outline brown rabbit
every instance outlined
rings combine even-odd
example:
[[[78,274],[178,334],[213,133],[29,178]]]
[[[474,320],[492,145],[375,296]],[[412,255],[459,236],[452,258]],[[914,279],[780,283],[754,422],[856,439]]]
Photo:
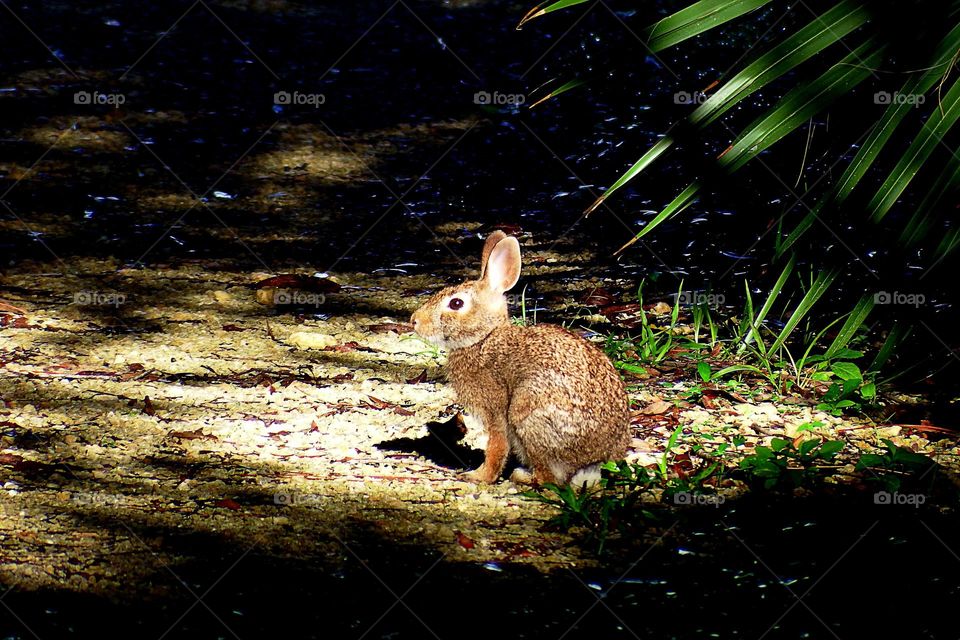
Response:
[[[597,475],[600,462],[623,459],[630,441],[628,400],[622,381],[609,359],[594,345],[560,327],[544,324],[526,327],[511,325],[504,293],[517,283],[522,265],[518,240],[497,230],[487,237],[482,253],[480,279],[446,288],[434,295],[411,316],[415,332],[449,351],[448,376],[461,402],[483,425],[488,437],[484,463],[466,476],[473,481],[491,483],[499,478],[511,450],[529,471],[518,469],[510,478],[516,482],[564,484]]]

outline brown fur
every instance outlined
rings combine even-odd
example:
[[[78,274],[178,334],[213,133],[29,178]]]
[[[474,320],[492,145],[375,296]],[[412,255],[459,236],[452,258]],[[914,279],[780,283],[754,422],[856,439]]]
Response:
[[[629,404],[621,379],[606,355],[592,344],[560,327],[544,324],[528,327],[511,326],[504,292],[516,284],[520,269],[520,254],[517,240],[498,231],[488,237],[482,253],[481,278],[442,290],[433,296],[411,316],[416,333],[449,349],[448,374],[461,403],[483,423],[488,439],[484,464],[467,476],[474,481],[491,483],[499,478],[511,450],[532,473],[516,472],[514,480],[566,484],[577,471],[605,461],[622,459],[629,445]],[[452,309],[449,305],[453,297],[464,301],[461,309]]]

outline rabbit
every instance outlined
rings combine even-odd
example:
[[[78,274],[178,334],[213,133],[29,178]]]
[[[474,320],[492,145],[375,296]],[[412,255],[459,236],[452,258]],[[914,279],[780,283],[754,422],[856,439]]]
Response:
[[[498,230],[488,235],[482,251],[480,277],[439,291],[411,315],[414,332],[448,351],[448,377],[462,405],[482,423],[488,438],[483,465],[466,474],[467,479],[479,483],[494,483],[502,475],[509,453],[513,452],[525,468],[518,468],[511,476],[512,482],[528,484],[596,482],[602,462],[624,459],[631,439],[628,397],[619,374],[607,356],[592,343],[556,325],[542,324],[527,327],[511,324],[505,294],[517,283],[522,267],[519,240]]]

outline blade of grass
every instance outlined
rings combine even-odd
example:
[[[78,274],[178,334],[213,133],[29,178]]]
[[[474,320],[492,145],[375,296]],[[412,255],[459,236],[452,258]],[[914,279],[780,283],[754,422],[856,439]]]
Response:
[[[817,218],[825,205],[829,200],[825,199],[817,203],[813,209],[810,209],[801,221],[787,237],[780,243],[775,254],[778,259],[783,256],[786,252],[809,228]]]
[[[831,359],[838,353],[843,350],[863,325],[874,307],[875,302],[873,294],[867,294],[860,299],[848,316],[840,330],[824,354],[827,359]]]
[[[608,196],[631,180],[648,166],[663,153],[673,145],[674,141],[670,136],[665,136],[656,143],[600,196],[597,200],[588,207],[583,215],[588,215],[601,205]]]
[[[816,303],[829,288],[838,274],[836,270],[817,273],[811,286],[804,295],[770,348],[771,352],[775,353],[783,347],[798,324],[805,318]]]
[[[758,328],[762,325],[773,306],[776,300],[782,292],[789,276],[792,274],[795,263],[795,256],[791,255],[767,296],[759,312],[754,316],[752,312],[752,299],[749,294],[749,287],[747,288],[748,302],[750,314],[749,315],[752,326],[743,339],[740,350],[755,341],[760,342],[761,338],[758,332]]]
[[[940,209],[940,205],[944,198],[954,193],[957,186],[960,182],[960,158],[951,155],[946,165],[937,178],[911,216],[901,233],[900,240],[907,245],[914,245],[924,236],[931,225],[936,214]]]
[[[841,176],[833,193],[827,196],[808,212],[777,249],[777,257],[781,256],[804,234],[827,204],[842,203],[856,187],[873,164],[904,118],[915,106],[906,101],[891,100],[890,104]],[[913,74],[905,81],[899,91],[899,95],[921,95],[926,93],[949,72],[955,55],[960,48],[960,25],[956,25],[939,44],[933,57],[931,66],[922,72]],[[925,227],[921,223],[927,221],[922,203],[911,219],[916,228],[909,225],[902,236],[908,243],[922,233]],[[937,184],[928,193],[928,197],[934,193],[942,196],[942,185]]]
[[[953,252],[960,244],[960,230],[954,229],[948,232],[938,246],[935,252],[935,256],[937,260]]]
[[[894,352],[897,346],[912,330],[895,321],[888,334],[883,344],[877,353],[873,361],[866,371],[870,372],[879,372],[885,365]]]
[[[843,201],[857,185],[871,166],[902,120],[915,106],[906,101],[891,100],[890,104],[879,121],[839,180],[835,191],[838,201]],[[898,93],[905,96],[926,94],[940,81],[949,70],[952,59],[960,48],[960,25],[956,25],[941,42],[933,56],[931,66],[921,73],[912,74],[904,83]]]

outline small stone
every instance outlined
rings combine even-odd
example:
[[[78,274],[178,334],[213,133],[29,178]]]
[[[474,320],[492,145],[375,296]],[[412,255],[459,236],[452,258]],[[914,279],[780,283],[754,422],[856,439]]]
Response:
[[[214,299],[217,303],[222,305],[227,304],[233,301],[233,296],[227,292],[222,290],[219,290],[210,292],[210,294]]]
[[[337,340],[332,336],[317,332],[297,332],[290,335],[286,340],[287,344],[303,349],[322,349],[336,344]]]

